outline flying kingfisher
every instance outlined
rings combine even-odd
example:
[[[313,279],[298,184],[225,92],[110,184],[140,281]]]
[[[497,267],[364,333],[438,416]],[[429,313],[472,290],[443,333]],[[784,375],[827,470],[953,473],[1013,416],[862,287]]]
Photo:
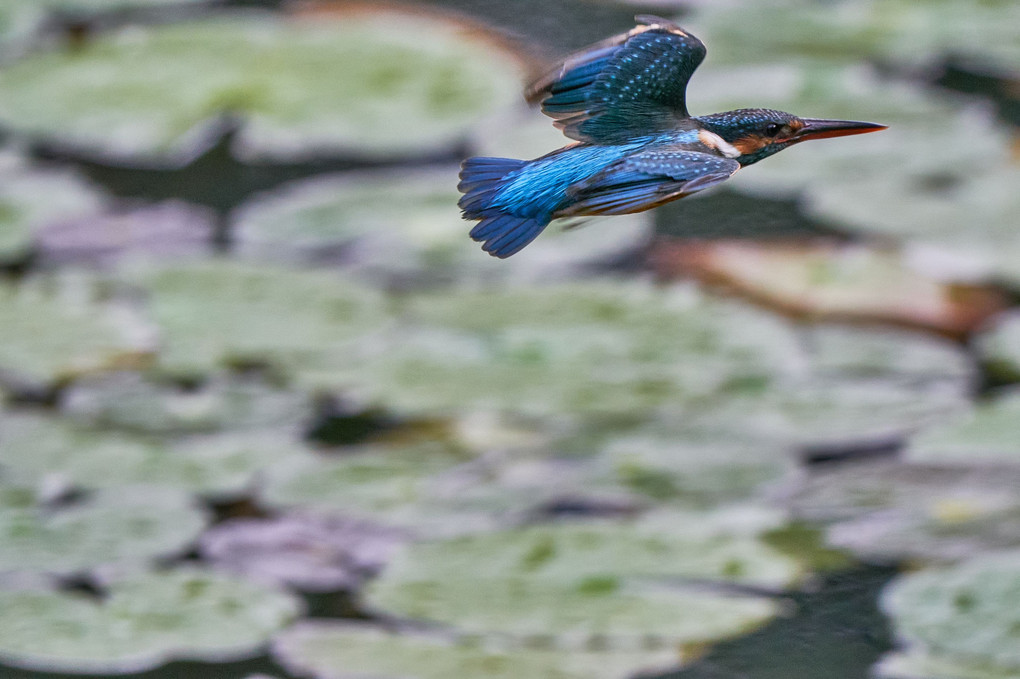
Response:
[[[635,28],[568,57],[527,89],[525,95],[530,103],[541,102],[542,110],[574,143],[533,160],[475,157],[463,162],[458,189],[464,194],[458,203],[466,220],[481,220],[469,233],[491,255],[502,258],[515,254],[537,237],[554,218],[589,215],[616,215],[643,211],[716,185],[741,169],[804,140],[867,133],[887,128],[883,125],[864,122],[802,118],[784,112],[766,109],[742,109],[692,118],[686,107],[686,84],[707,53],[703,42],[674,23],[654,16],[638,16]]]

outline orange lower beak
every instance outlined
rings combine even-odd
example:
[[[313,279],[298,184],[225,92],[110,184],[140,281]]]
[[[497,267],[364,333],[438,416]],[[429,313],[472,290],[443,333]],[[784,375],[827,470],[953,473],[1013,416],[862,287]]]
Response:
[[[887,129],[886,125],[864,122],[839,120],[813,119],[802,119],[804,126],[793,135],[792,142],[796,143],[800,141],[861,134]]]

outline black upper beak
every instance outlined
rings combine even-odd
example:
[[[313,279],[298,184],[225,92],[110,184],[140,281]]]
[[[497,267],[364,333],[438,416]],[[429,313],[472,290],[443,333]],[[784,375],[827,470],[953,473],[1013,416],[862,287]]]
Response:
[[[816,119],[806,118],[801,120],[805,125],[795,132],[792,139],[793,143],[811,139],[818,139],[867,133],[887,129],[887,126],[868,122],[838,120]]]

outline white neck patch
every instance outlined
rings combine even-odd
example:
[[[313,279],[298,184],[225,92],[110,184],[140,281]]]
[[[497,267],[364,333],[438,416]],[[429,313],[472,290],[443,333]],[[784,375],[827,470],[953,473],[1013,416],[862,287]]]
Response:
[[[735,158],[741,155],[741,152],[735,147],[716,134],[702,128],[698,133],[698,138],[705,146],[717,150],[724,156],[728,158]]]

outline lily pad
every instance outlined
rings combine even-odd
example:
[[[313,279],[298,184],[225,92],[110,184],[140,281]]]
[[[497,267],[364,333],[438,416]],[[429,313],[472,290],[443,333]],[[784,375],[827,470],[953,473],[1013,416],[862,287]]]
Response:
[[[78,214],[36,231],[34,240],[42,262],[49,265],[84,264],[98,264],[109,265],[126,258],[166,259],[176,257],[196,258],[210,252],[214,229],[214,215],[209,211],[174,201],[151,206],[84,216]]]
[[[0,591],[0,658],[9,665],[45,671],[109,674],[128,674],[150,669],[173,659],[224,661],[254,656],[271,635],[291,621],[301,611],[299,601],[283,592],[230,577],[194,570],[183,569],[161,573],[138,574],[112,582],[101,601],[79,594],[48,591]]]
[[[163,344],[159,356],[159,368],[166,372],[189,375],[202,375],[223,367],[254,364],[286,369],[306,363],[325,350],[340,351],[353,339],[362,339],[381,328],[387,320],[384,298],[377,292],[329,272],[297,272],[277,267],[217,261],[145,269],[137,268],[131,276],[148,294],[150,314],[162,331]]]
[[[19,133],[67,144],[105,155],[183,157],[205,135],[212,120],[226,114],[246,120],[239,144],[249,154],[277,156],[347,152],[406,156],[451,149],[476,120],[519,98],[519,70],[512,56],[452,21],[410,12],[378,11],[352,14],[341,21],[323,16],[282,19],[271,13],[235,13],[191,22],[125,29],[97,36],[76,50],[31,53],[0,72],[0,122]]]
[[[169,444],[156,439],[123,433],[112,433],[77,425],[62,418],[33,415],[8,415],[1,420],[3,435],[0,439],[0,464],[16,478],[29,483],[49,483],[80,488],[112,488],[131,484],[162,485],[218,497],[232,496],[249,491],[259,473],[274,464],[299,463],[309,452],[292,436],[260,431],[191,437]]]
[[[293,184],[244,206],[235,217],[235,234],[240,254],[251,257],[319,263],[339,263],[368,277],[389,283],[415,277],[434,282],[462,279],[561,278],[584,271],[585,266],[623,256],[648,243],[653,226],[648,215],[633,215],[590,229],[563,230],[554,226],[521,257],[502,262],[485,255],[467,237],[471,225],[461,218],[458,206],[457,167],[437,170],[322,177]]]
[[[301,381],[322,388],[347,388],[367,400],[411,413],[441,415],[468,409],[503,411],[542,416],[566,413],[645,413],[651,408],[728,393],[752,392],[776,377],[795,354],[792,331],[780,322],[738,305],[705,298],[692,288],[677,286],[658,289],[644,282],[602,282],[420,294],[407,299],[401,323],[393,331],[340,354],[335,353],[318,369],[305,370]]]
[[[482,529],[490,529],[506,518],[505,513],[516,502],[518,512],[531,506],[518,496],[488,479],[487,466],[459,473],[473,458],[441,444],[412,445],[368,446],[345,450],[338,458],[325,460],[308,457],[303,462],[275,465],[268,470],[261,496],[262,501],[273,506],[310,508],[322,512],[376,521],[431,535],[436,531],[447,534]]]
[[[597,636],[612,645],[632,646],[644,639],[658,639],[668,643],[711,641],[755,627],[776,613],[776,603],[765,599],[721,594],[703,590],[629,581],[627,576],[663,575],[683,569],[657,560],[655,547],[644,544],[635,562],[630,564],[597,529],[585,536],[583,527],[573,538],[540,529],[527,533],[497,533],[462,542],[421,543],[410,547],[368,588],[367,604],[377,611],[449,625],[467,634],[554,639],[557,644],[586,644]],[[616,547],[633,546],[638,540],[617,531]],[[586,553],[594,557],[614,555],[610,563],[586,562],[581,556]],[[675,555],[665,537],[657,543],[659,550]],[[502,561],[484,548],[490,545],[511,561]],[[713,564],[707,569],[715,574],[724,564]],[[570,573],[572,565],[581,569]]]
[[[559,652],[546,649],[495,649],[457,642],[447,637],[421,634],[398,634],[363,625],[339,622],[302,622],[279,635],[273,642],[273,656],[291,672],[320,679],[352,679],[369,676],[385,679],[445,679],[451,677],[462,679],[516,679],[523,676],[532,679],[619,679],[630,676],[665,671],[678,663],[679,655],[672,649],[651,649]]]
[[[845,464],[836,469],[815,471],[788,495],[791,511],[800,518],[827,524],[828,542],[870,559],[887,561],[911,558],[944,562],[956,561],[984,551],[1020,546],[1020,470],[951,468],[889,462]]]
[[[196,387],[160,383],[132,371],[83,378],[66,391],[61,401],[61,410],[78,422],[101,428],[162,435],[260,429],[281,432],[289,430],[298,436],[301,427],[311,415],[311,400],[308,394],[271,386],[259,380],[220,375]]]
[[[593,462],[596,476],[604,475],[637,494],[656,500],[695,506],[702,506],[747,497],[768,483],[778,481],[794,470],[795,460],[790,446],[749,424],[746,428],[738,424],[754,418],[755,413],[728,412],[716,424],[698,425],[696,415],[688,412],[680,423],[665,417],[622,435],[610,436],[600,453]]]
[[[1014,465],[1020,468],[1020,390],[1013,389],[998,393],[994,399],[981,403],[972,410],[927,431],[912,440],[908,452],[909,459],[918,462],[969,467],[983,464]]]
[[[203,535],[200,544],[201,553],[216,569],[236,573],[255,580],[291,586],[300,590],[313,592],[357,589],[365,579],[374,575],[383,567],[403,539],[397,532],[379,525],[327,516],[302,513],[271,519],[235,519],[219,524]]]
[[[958,337],[966,336],[1006,303],[990,289],[953,285],[931,278],[911,269],[901,253],[855,245],[792,242],[774,243],[753,243],[746,241],[726,241],[690,242],[665,240],[655,248],[655,265],[661,276],[692,276],[757,301],[791,316],[815,320],[882,322],[930,330]]]
[[[35,250],[40,230],[82,214],[93,215],[103,209],[105,202],[101,194],[77,176],[68,172],[33,168],[22,159],[9,154],[2,154],[0,158],[0,264],[11,264],[23,261]]]
[[[1013,551],[999,554],[979,556],[949,568],[925,570],[902,577],[890,585],[882,597],[882,606],[893,620],[896,629],[901,638],[921,651],[959,662],[963,666],[989,667],[989,671],[1020,673],[1020,645],[1015,632],[1020,622],[1020,612],[1015,605],[1015,594],[1020,586],[1020,552]]]
[[[0,573],[25,571],[58,574],[81,574],[103,566],[146,565],[161,556],[173,555],[181,551],[198,536],[205,526],[205,517],[186,494],[167,489],[139,487],[120,487],[114,490],[97,493],[80,503],[54,509],[39,506],[23,507],[0,506],[0,538],[5,546],[0,558]]]
[[[563,522],[447,539],[420,542],[410,546],[371,588],[372,600],[383,608],[392,607],[394,601],[423,591],[425,581],[440,586],[463,579],[485,581],[525,580],[570,588],[580,582],[601,579],[637,579],[655,581],[708,580],[781,588],[800,575],[796,563],[767,547],[743,526],[726,525],[733,515],[692,512],[664,512],[628,522]]]
[[[858,61],[863,58],[908,65],[927,65],[947,54],[961,54],[1011,64],[1020,59],[1020,14],[1010,0],[998,0],[977,5],[950,0],[919,4],[904,0],[839,1],[821,6],[806,0],[784,0],[765,7],[751,2],[727,3],[702,3],[694,15],[687,20],[722,59],[738,63],[767,59],[818,58],[835,62]]]
[[[906,651],[887,654],[874,668],[874,676],[884,679],[1014,679],[1017,675],[1016,670],[983,664],[971,664],[952,657],[948,658],[942,655],[928,653],[922,650]]]
[[[971,403],[964,391],[948,385],[907,385],[888,382],[880,376],[874,379],[843,380],[833,379],[772,390],[756,403],[758,419],[768,423],[768,431],[794,448],[823,454],[827,451],[848,451],[859,445],[868,450],[873,446],[895,445],[968,409]]]
[[[9,283],[0,284],[0,327],[4,327],[4,340],[0,345],[0,383],[14,389],[47,390],[87,373],[143,364],[151,360],[155,344],[153,328],[132,308],[106,299],[104,290],[92,279],[78,275],[55,275],[27,280],[20,284]]]

